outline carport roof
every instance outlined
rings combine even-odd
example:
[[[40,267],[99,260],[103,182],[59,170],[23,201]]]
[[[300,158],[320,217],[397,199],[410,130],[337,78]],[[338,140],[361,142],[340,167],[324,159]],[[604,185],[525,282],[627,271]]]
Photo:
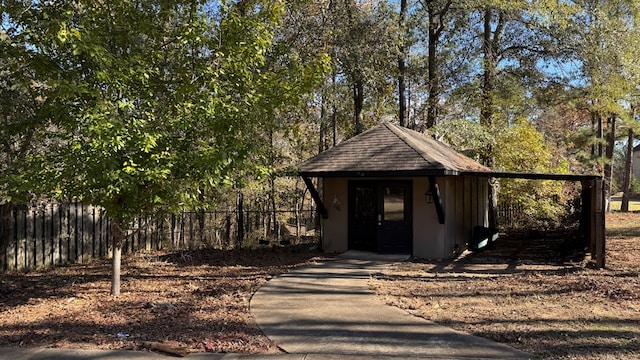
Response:
[[[463,173],[486,174],[491,177],[493,170],[456,151],[448,146],[421,133],[391,123],[385,122],[336,146],[305,161],[298,167],[298,171],[301,176],[315,177],[378,176],[418,176],[441,175],[457,175]]]

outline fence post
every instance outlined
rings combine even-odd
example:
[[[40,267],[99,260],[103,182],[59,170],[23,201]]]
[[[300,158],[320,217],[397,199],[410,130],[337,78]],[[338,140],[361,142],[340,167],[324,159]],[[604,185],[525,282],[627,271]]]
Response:
[[[47,253],[46,248],[46,242],[47,244],[46,238],[47,226],[46,221],[47,213],[46,209],[46,205],[43,205],[42,214],[42,240],[42,266],[45,267],[46,265],[46,258],[47,260],[46,253]]]
[[[0,205],[0,259],[1,265],[0,270],[7,271],[8,269],[8,256],[7,252],[11,238],[12,231],[14,227],[13,222],[13,216],[14,208],[13,203],[9,202]]]
[[[75,229],[74,233],[75,255],[73,262],[82,262],[79,255],[79,251],[78,234],[79,230],[78,221],[78,203],[76,200],[74,208],[74,229]]]
[[[180,218],[179,238],[179,247],[183,247],[180,249],[184,249],[185,245],[186,238],[185,237],[185,213],[184,209],[181,213]]]
[[[244,225],[243,202],[243,193],[238,191],[237,200],[237,240],[237,248],[242,249],[242,244],[244,237]]]
[[[32,245],[32,249],[33,261],[31,265],[32,268],[37,268],[37,249],[38,235],[37,231],[38,225],[38,221],[37,217],[38,213],[35,209],[31,211],[33,217],[30,222],[33,228],[31,233],[32,237],[30,240],[30,244]],[[28,262],[25,263],[25,268],[30,268]]]
[[[173,249],[175,246],[175,234],[174,230],[175,228],[176,218],[175,214],[171,214],[170,227],[170,234],[171,245]]]

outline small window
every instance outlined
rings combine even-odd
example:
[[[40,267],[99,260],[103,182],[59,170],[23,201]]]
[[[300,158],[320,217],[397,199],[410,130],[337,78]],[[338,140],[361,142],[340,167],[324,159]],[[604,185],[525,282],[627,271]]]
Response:
[[[401,186],[385,186],[384,191],[384,220],[389,221],[404,221],[404,188]]]

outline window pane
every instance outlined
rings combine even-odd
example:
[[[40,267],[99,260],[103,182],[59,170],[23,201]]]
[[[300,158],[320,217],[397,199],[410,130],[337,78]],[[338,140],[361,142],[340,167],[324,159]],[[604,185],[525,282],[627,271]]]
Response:
[[[404,221],[404,195],[403,190],[405,189],[401,186],[386,186],[384,190],[384,220],[391,221]]]

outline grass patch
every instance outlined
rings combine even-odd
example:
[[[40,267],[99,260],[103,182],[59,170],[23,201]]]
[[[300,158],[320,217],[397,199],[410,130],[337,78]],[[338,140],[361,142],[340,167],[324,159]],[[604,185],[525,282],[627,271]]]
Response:
[[[612,211],[620,211],[622,202],[619,198],[615,198],[611,201],[610,206]],[[629,202],[629,211],[634,212],[640,212],[640,201],[634,200],[630,201]]]

